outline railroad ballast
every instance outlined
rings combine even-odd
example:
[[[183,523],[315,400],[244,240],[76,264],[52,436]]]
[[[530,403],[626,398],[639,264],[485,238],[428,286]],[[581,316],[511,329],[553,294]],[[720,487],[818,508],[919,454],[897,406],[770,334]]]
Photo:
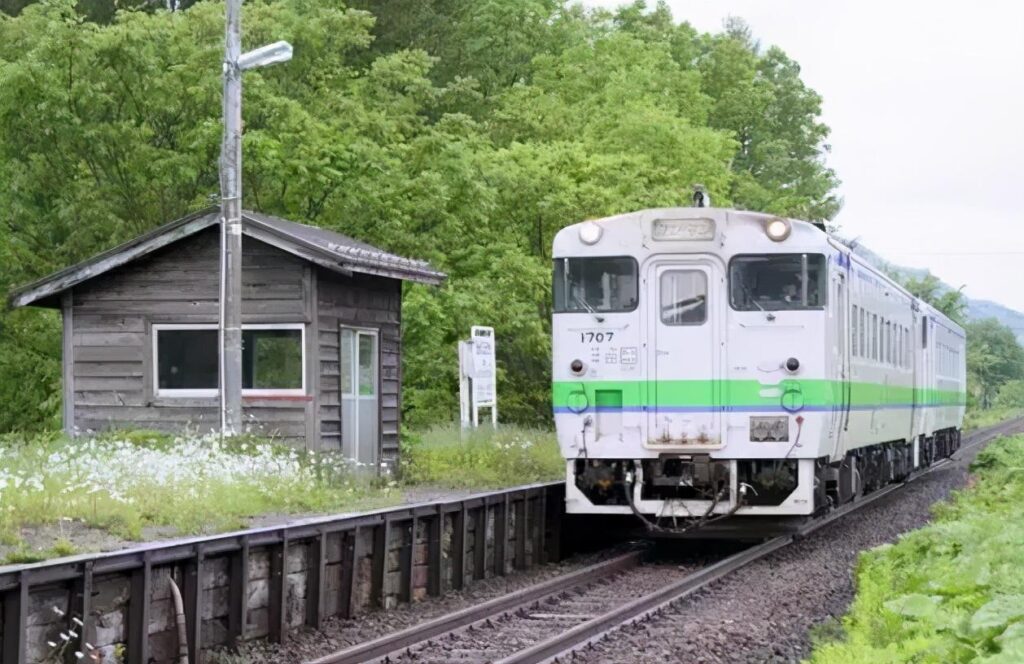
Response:
[[[653,530],[682,530],[734,515],[788,520],[815,514],[906,476],[958,447],[966,399],[965,334],[960,326],[910,293],[815,224],[752,212],[698,207],[646,210],[570,225],[554,238],[553,404],[559,443],[566,460],[568,513],[636,514]]]

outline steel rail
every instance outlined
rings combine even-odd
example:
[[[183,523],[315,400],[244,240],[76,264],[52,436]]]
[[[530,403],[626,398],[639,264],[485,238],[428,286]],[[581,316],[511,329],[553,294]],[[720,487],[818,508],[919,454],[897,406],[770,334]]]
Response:
[[[354,664],[393,655],[405,648],[443,634],[457,632],[489,618],[512,611],[536,601],[574,587],[595,582],[614,573],[639,566],[645,552],[636,550],[573,572],[446,615],[370,641],[354,645],[343,650],[307,662],[306,664]]]
[[[956,454],[1004,435],[1021,430],[1024,418],[1018,418],[973,432],[968,437],[969,442],[959,448],[954,454],[912,474],[901,483],[895,483],[873,492],[812,521],[793,534],[781,536],[734,555],[654,593],[647,595],[574,628],[496,662],[496,664],[535,664],[562,660],[589,643],[595,642],[626,623],[644,618],[745,566],[799,540],[845,516],[897,491],[908,484],[952,464],[957,459]]]

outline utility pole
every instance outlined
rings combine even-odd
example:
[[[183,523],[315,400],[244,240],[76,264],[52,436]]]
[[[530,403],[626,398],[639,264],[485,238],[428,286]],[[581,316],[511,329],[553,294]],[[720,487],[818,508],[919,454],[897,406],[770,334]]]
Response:
[[[220,165],[221,195],[221,276],[219,339],[220,343],[220,380],[221,432],[224,437],[242,433],[242,203],[242,116],[241,112],[242,72],[248,69],[291,60],[292,46],[286,42],[279,42],[241,54],[241,0],[226,0],[225,58],[223,68],[223,138]]]

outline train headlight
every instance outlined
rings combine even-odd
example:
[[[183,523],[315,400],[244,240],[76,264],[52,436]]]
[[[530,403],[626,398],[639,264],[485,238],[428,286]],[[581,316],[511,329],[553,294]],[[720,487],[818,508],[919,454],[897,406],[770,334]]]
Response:
[[[766,235],[772,240],[778,242],[785,240],[790,234],[792,229],[791,224],[788,220],[780,218],[774,218],[767,222],[765,229]]]
[[[588,245],[596,244],[601,238],[604,230],[597,224],[593,222],[585,222],[580,226],[579,235],[581,242]]]

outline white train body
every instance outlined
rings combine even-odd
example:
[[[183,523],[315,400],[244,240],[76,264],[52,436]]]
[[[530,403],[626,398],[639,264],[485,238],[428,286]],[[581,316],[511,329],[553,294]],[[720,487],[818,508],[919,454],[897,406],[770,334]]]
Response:
[[[569,513],[636,514],[652,519],[746,515],[804,516],[904,476],[957,447],[965,400],[965,337],[962,328],[912,295],[813,224],[755,213],[709,208],[649,209],[562,228],[554,239],[553,406],[559,443],[567,462],[567,509]]]

